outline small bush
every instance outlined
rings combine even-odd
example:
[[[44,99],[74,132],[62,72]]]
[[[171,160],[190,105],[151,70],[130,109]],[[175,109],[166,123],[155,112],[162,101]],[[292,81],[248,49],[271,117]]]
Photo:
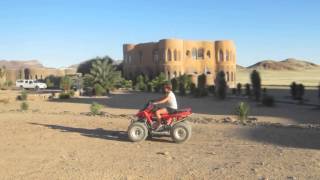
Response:
[[[255,98],[256,101],[259,101],[260,100],[261,92],[261,80],[259,72],[257,70],[253,70],[253,72],[251,74],[251,79],[253,94]]]
[[[305,88],[303,84],[299,84],[297,87],[297,91],[296,98],[298,100],[303,100],[303,97],[305,92]]]
[[[292,99],[296,99],[297,93],[297,84],[295,82],[292,82],[291,86],[290,84],[290,91]]]
[[[250,84],[247,83],[245,86],[245,95],[249,97],[251,97],[251,88]]]
[[[196,89],[196,85],[193,83],[191,83],[190,86],[190,94],[193,95],[195,94]]]
[[[144,77],[145,78],[143,75],[138,75],[140,76],[137,76],[136,80],[135,89],[138,90],[143,91],[147,90],[147,85],[145,83]]]
[[[69,92],[63,92],[59,94],[59,99],[69,99],[71,96]]]
[[[243,84],[239,83],[237,85],[237,94],[238,96],[242,95],[242,85]]]
[[[235,88],[233,88],[231,89],[232,95],[236,95],[237,93],[237,89]]]
[[[28,100],[27,99],[28,95],[27,91],[23,90],[22,89],[21,95],[18,95],[16,99],[22,101]]]
[[[264,95],[266,96],[263,96],[262,100],[262,104],[265,106],[269,107],[273,107],[275,103],[274,97],[269,95]]]
[[[177,78],[173,78],[171,81],[172,89],[173,92],[177,91],[179,89],[178,85],[179,87],[178,79]]]
[[[225,73],[222,71],[221,71],[217,74],[216,83],[216,87],[217,85],[216,92],[217,90],[216,94],[219,99],[225,99],[227,95],[227,83],[225,77]]]
[[[99,84],[95,84],[94,87],[94,91],[96,96],[102,96],[106,94],[106,92],[105,88],[104,88]]]
[[[250,108],[248,104],[244,102],[240,102],[236,109],[239,120],[243,122],[244,121],[248,119],[249,112]]]
[[[90,111],[92,115],[98,115],[102,114],[101,110],[103,107],[104,106],[95,102],[93,102],[90,107]]]
[[[215,93],[215,87],[216,86],[212,85],[208,87],[208,91],[209,93],[214,95]]]
[[[28,103],[24,101],[24,102],[21,103],[20,108],[21,111],[26,111],[30,108],[29,107]]]

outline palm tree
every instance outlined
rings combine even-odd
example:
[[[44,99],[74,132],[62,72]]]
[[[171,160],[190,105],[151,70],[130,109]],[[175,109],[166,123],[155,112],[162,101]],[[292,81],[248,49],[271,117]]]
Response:
[[[108,91],[113,89],[117,83],[119,83],[121,80],[121,73],[120,71],[116,71],[116,67],[114,66],[113,66],[112,62],[104,60],[97,60],[92,63],[92,67],[90,70],[90,74],[87,74],[85,80],[87,81],[91,81],[90,85],[91,84],[99,84]]]

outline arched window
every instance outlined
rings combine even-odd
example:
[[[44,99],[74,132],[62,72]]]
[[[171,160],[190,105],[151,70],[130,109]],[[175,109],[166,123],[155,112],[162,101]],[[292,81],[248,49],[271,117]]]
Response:
[[[192,50],[192,59],[197,59],[197,50],[198,49],[194,48]]]
[[[168,61],[171,61],[172,59],[172,53],[170,49],[168,49],[168,52],[167,57]]]
[[[231,51],[229,53],[229,60],[232,61],[233,61],[233,55]]]
[[[197,54],[197,59],[204,59],[204,49],[203,48],[199,48]]]
[[[157,63],[159,60],[159,52],[156,48],[154,51],[153,49],[153,61]]]
[[[178,59],[178,57],[177,50],[174,50],[174,60],[177,61]]]
[[[171,75],[169,71],[168,72],[168,79],[171,79],[170,75]]]
[[[233,83],[234,79],[234,74],[235,73],[231,72],[231,80]]]
[[[219,53],[219,59],[220,61],[224,61],[224,55],[222,50],[220,50]]]
[[[208,58],[211,58],[211,52],[208,50],[206,54]]]
[[[229,76],[229,72],[226,72],[227,80],[228,83],[230,81]]]
[[[229,51],[227,49],[226,54],[226,61],[229,61]]]
[[[130,64],[132,59],[131,55],[129,55],[128,58],[128,63]]]
[[[177,77],[177,72],[175,70],[174,74],[174,78]]]
[[[143,55],[142,51],[139,51],[139,59],[140,63],[142,63],[142,59]]]

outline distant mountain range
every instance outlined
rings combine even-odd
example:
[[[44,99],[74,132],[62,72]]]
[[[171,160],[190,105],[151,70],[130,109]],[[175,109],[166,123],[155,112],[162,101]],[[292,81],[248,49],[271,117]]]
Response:
[[[30,60],[24,61],[14,60],[10,61],[4,60],[0,60],[0,67],[3,67],[4,66],[8,69],[13,69],[28,68],[32,68],[30,67],[37,68],[43,68],[44,66],[37,60]]]
[[[257,63],[253,65],[246,67],[240,66],[242,65],[237,65],[237,69],[240,70],[251,70],[255,69],[260,70],[265,70],[278,71],[282,70],[297,71],[312,69],[320,68],[320,65],[303,60],[299,60],[291,58],[280,61],[270,60],[264,60]],[[45,68],[38,60],[34,60],[22,61],[16,60],[10,61],[4,60],[0,60],[0,67],[4,66],[8,69],[32,68]],[[78,64],[72,65],[67,68],[77,68],[80,63]],[[116,63],[114,64],[119,64],[122,62],[119,60],[114,62]]]
[[[265,70],[278,71],[282,70],[297,71],[320,68],[320,65],[303,60],[299,60],[291,58],[280,61],[270,60],[264,60],[257,63],[253,65],[246,67],[242,67],[244,66],[237,65],[237,67],[239,70],[243,70],[247,69],[252,70],[254,69],[259,70]]]

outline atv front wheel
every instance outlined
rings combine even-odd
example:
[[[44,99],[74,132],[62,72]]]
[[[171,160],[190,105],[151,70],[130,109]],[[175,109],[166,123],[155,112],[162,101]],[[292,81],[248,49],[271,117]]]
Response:
[[[190,139],[191,135],[191,126],[186,122],[178,122],[180,123],[176,123],[171,129],[170,133],[171,137],[175,143],[182,143]]]
[[[135,122],[131,124],[128,129],[128,136],[130,140],[134,142],[138,142],[142,141],[146,139],[148,135],[148,130],[145,124],[140,122]]]

